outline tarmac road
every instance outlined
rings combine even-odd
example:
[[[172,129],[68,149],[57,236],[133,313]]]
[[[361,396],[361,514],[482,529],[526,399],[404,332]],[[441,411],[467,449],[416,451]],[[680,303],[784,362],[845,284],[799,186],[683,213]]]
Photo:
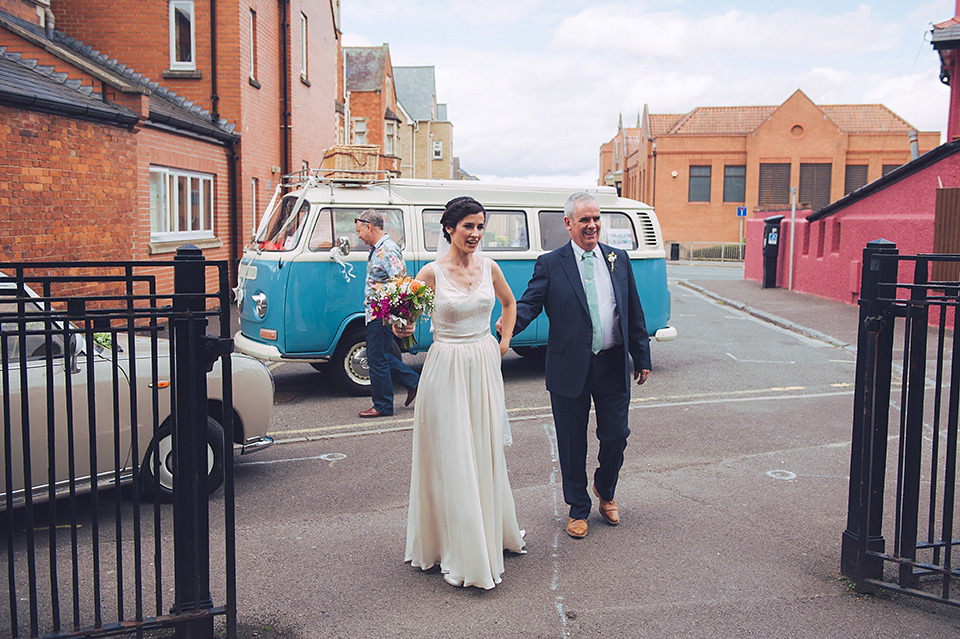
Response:
[[[280,443],[259,453],[236,459],[239,635],[245,639],[313,639],[319,637],[769,638],[828,639],[960,636],[960,610],[903,596],[855,594],[839,576],[840,540],[845,529],[857,308],[743,281],[735,266],[669,265],[677,341],[653,344],[654,369],[648,384],[633,389],[630,442],[617,493],[623,523],[609,528],[593,512],[586,539],[568,538],[549,402],[539,367],[512,354],[502,364],[515,443],[505,451],[521,526],[526,529],[527,554],[507,556],[503,582],[490,592],[450,587],[435,570],[424,572],[403,563],[413,410],[400,408],[392,419],[359,420],[355,412],[367,407],[369,399],[343,397],[312,368],[285,364],[276,369],[278,399],[270,432]],[[223,603],[221,567],[211,565],[214,603]],[[216,513],[223,502],[218,493],[210,507]]]
[[[848,326],[856,326],[856,308],[731,279],[678,283],[671,274],[676,342],[654,345],[652,380],[632,393],[630,442],[617,494],[624,518],[619,527],[608,527],[593,513],[587,538],[575,541],[562,532],[565,517],[549,403],[538,369],[516,356],[503,362],[515,443],[506,453],[521,526],[527,530],[528,554],[508,555],[502,584],[490,592],[452,588],[434,570],[424,573],[403,563],[410,451],[409,408],[373,425],[352,417],[367,401],[316,390],[315,376],[295,397],[277,407],[277,437],[285,442],[237,463],[239,611],[245,628],[265,628],[278,637],[771,637],[811,638],[892,637],[956,637],[960,631],[960,610],[903,597],[854,594],[839,576],[840,537],[845,525],[854,360]],[[735,308],[741,300],[771,316],[783,310],[781,327]],[[278,390],[290,381],[278,370]],[[328,429],[291,435],[297,429]],[[808,328],[799,320],[816,318]]]

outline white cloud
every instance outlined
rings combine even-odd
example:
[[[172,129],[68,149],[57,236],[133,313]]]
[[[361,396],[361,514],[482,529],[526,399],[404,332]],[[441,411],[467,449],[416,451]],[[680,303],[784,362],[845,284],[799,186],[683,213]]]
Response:
[[[685,113],[698,106],[779,105],[799,88],[818,104],[882,103],[921,130],[945,130],[948,91],[937,79],[940,61],[925,38],[931,21],[945,20],[954,9],[952,0],[930,0],[915,11],[896,2],[851,5],[840,1],[837,9],[769,10],[758,2],[731,0],[726,6],[695,0],[671,0],[649,10],[644,7],[660,0],[595,6],[571,0],[495,0],[494,4],[457,0],[447,3],[419,0],[412,5],[375,0],[361,4],[353,24],[344,17],[345,42],[351,45],[389,42],[394,65],[435,65],[439,102],[445,102],[454,128],[454,148],[465,170],[483,177],[510,176],[523,181],[548,182],[553,175],[560,181],[596,183],[599,146],[613,137],[620,113],[626,126],[633,126],[645,103],[653,113]]]
[[[904,30],[899,24],[883,22],[874,16],[870,6],[862,5],[848,13],[825,16],[815,15],[802,10],[790,9],[762,14],[727,8],[721,13],[701,15],[691,18],[691,13],[683,11],[649,12],[629,3],[591,7],[564,20],[555,32],[552,44],[557,50],[579,50],[601,52],[610,56],[631,55],[671,60],[696,58],[701,55],[726,55],[746,52],[777,57],[807,57],[814,55],[859,54],[891,48]]]

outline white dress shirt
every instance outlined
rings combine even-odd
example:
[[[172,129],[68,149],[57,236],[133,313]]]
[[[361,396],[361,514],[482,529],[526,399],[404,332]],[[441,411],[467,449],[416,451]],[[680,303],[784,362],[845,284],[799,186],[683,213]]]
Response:
[[[599,244],[593,251],[593,258],[585,258],[594,260],[594,276],[598,297],[598,308],[601,320],[602,350],[610,348],[623,342],[619,327],[618,316],[610,271],[606,257],[602,254]],[[584,280],[584,251],[581,247],[571,240],[571,244],[573,248],[582,284]]]

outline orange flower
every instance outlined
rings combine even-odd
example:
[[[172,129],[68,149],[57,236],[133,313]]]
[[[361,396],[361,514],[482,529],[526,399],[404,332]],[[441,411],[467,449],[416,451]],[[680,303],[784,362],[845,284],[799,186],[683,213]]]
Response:
[[[419,281],[415,279],[411,281],[410,286],[410,291],[415,294],[419,290],[421,285]]]

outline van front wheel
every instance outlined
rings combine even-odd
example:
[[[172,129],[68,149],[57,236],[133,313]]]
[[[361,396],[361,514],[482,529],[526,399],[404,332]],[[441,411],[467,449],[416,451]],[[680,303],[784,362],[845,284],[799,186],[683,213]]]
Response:
[[[366,332],[365,327],[361,326],[345,333],[338,344],[329,363],[329,369],[337,385],[343,392],[356,396],[370,396],[370,382],[369,367],[367,361],[365,336]],[[391,343],[390,352],[401,359],[401,353],[396,340]]]

